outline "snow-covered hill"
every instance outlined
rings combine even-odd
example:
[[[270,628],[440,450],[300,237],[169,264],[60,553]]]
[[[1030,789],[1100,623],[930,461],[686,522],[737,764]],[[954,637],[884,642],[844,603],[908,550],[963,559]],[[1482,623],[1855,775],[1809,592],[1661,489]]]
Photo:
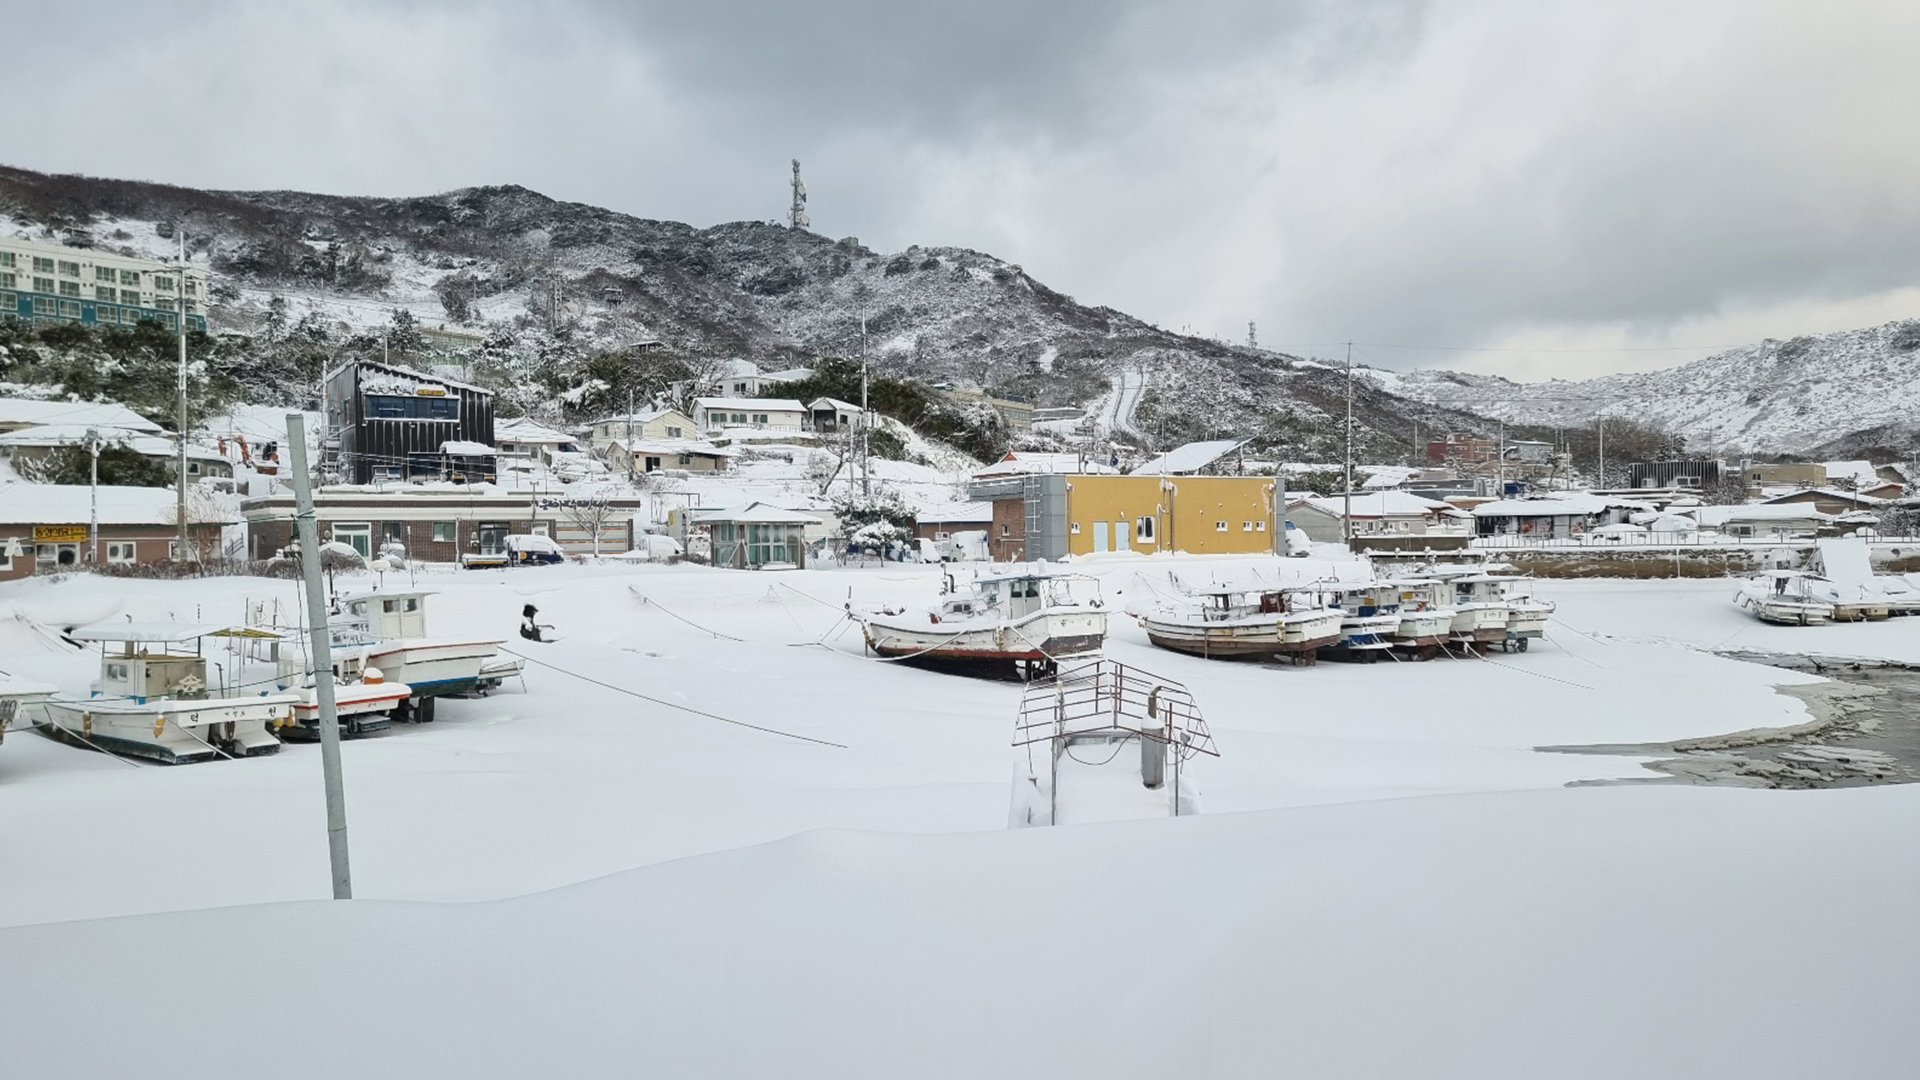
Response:
[[[1523,384],[1496,377],[1441,371],[1402,373],[1368,370],[1368,379],[1389,392],[1515,422],[1559,427],[1585,424],[1602,415],[1655,423],[1684,436],[1692,447],[1768,453],[1855,449],[1867,445],[1904,445],[1920,427],[1920,320],[1904,320],[1870,328],[1747,345],[1671,369],[1574,381]]]
[[[420,198],[349,198],[289,192],[210,192],[135,182],[49,175],[0,166],[0,230],[56,243],[148,254],[168,252],[178,229],[215,270],[215,326],[248,335],[290,326],[328,337],[327,349],[387,326],[401,308],[420,324],[482,336],[488,349],[528,359],[510,365],[525,383],[536,373],[550,402],[596,376],[587,360],[651,339],[686,357],[746,357],[768,370],[803,365],[822,355],[854,355],[864,345],[883,372],[968,386],[1043,406],[1079,405],[1100,416],[1100,430],[1150,447],[1224,434],[1248,435],[1291,460],[1325,460],[1339,445],[1342,373],[1287,355],[1169,332],[1111,308],[1082,304],[993,255],[955,247],[917,247],[884,254],[859,243],[751,220],[701,228],[558,201],[519,187],[472,188]],[[1362,456],[1405,456],[1412,427],[1491,430],[1491,422],[1369,391],[1357,412]]]

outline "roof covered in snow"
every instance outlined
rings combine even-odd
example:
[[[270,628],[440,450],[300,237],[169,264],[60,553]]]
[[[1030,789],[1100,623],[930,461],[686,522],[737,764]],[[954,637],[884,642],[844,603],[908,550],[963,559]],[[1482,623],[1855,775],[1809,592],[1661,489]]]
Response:
[[[1417,496],[1404,491],[1386,490],[1351,496],[1352,515],[1356,518],[1431,516],[1455,509],[1450,504]],[[1290,500],[1289,506],[1304,504],[1331,516],[1340,517],[1345,513],[1348,499],[1341,496],[1329,496]]]
[[[973,502],[955,502],[923,507],[916,512],[916,519],[923,523],[958,524],[981,524],[990,523],[992,518],[992,503],[983,501]]]
[[[90,431],[97,431],[104,443],[124,446],[141,454],[156,457],[172,457],[178,453],[178,443],[171,438],[140,430],[61,423],[37,426],[0,434],[0,447],[46,447],[85,444]],[[204,460],[224,460],[223,456],[213,450],[190,443],[187,448],[189,457]]]
[[[1733,521],[1751,521],[1826,520],[1827,516],[1814,509],[1812,505],[1800,503],[1770,503],[1708,506],[1699,507],[1690,511],[1703,526],[1718,527]]]
[[[723,458],[737,456],[737,451],[716,446],[706,441],[686,439],[664,439],[635,439],[630,442],[624,439],[615,439],[608,445],[620,447],[628,453],[637,454],[684,454]]]
[[[496,420],[493,429],[494,439],[498,442],[563,444],[576,441],[575,437],[524,418]]]
[[[971,473],[974,478],[986,478],[1035,474],[1071,474],[1075,473],[1108,474],[1116,471],[1096,457],[1085,457],[1076,453],[1009,451],[1003,458]]]
[[[858,412],[863,411],[859,405],[829,397],[820,397],[807,404],[808,410],[819,411],[825,409],[832,409],[838,411],[847,411]]]
[[[96,490],[85,485],[50,485],[17,481],[0,484],[0,524],[87,524],[90,520],[90,493]],[[175,522],[176,494],[169,488],[102,485],[97,488],[100,523],[115,525],[169,525]],[[238,519],[236,514],[222,513],[214,515],[223,522]]]
[[[476,442],[460,440],[449,440],[441,444],[441,451],[447,454],[459,456],[483,456],[492,455],[497,452],[495,448],[486,444]]]
[[[12,398],[0,398],[0,425],[42,425],[55,424],[119,428],[156,434],[163,430],[159,425],[119,403],[83,403]]]
[[[1655,508],[1649,503],[1586,492],[1570,492],[1549,497],[1533,499],[1506,499],[1481,504],[1472,508],[1474,517],[1542,517],[1595,515],[1615,507],[1638,511],[1650,511]]]
[[[1809,496],[1857,503],[1862,506],[1875,506],[1886,500],[1858,492],[1829,487],[1799,489],[1765,499],[1765,504],[1781,504],[1796,500],[1803,501]]]
[[[1203,469],[1243,446],[1251,440],[1244,438],[1194,442],[1185,444],[1149,460],[1132,471],[1137,475],[1174,475],[1191,474]]]
[[[704,523],[768,524],[793,524],[797,525],[818,524],[823,520],[818,517],[779,507],[763,502],[756,501],[740,507],[699,514],[695,520]]]
[[[754,398],[702,397],[694,399],[696,408],[710,410],[781,412],[805,412],[807,407],[797,400],[788,399]]]

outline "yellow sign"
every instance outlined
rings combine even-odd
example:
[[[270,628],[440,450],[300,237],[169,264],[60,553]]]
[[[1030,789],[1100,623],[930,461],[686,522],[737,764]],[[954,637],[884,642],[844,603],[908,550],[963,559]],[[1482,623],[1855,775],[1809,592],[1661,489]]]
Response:
[[[415,390],[416,396],[435,396],[442,397],[447,396],[446,390],[440,387],[426,386],[417,386]]]
[[[37,543],[78,543],[87,541],[89,529],[83,525],[36,525],[33,529],[33,540]]]

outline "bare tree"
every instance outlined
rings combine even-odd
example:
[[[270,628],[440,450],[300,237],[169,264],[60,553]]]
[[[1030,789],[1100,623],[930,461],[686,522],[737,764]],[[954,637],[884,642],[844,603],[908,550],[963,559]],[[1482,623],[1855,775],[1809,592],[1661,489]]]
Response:
[[[601,536],[614,524],[616,512],[611,493],[604,488],[581,496],[570,497],[560,507],[563,516],[576,527],[588,533],[593,545],[593,554],[596,558],[601,554],[600,547]]]

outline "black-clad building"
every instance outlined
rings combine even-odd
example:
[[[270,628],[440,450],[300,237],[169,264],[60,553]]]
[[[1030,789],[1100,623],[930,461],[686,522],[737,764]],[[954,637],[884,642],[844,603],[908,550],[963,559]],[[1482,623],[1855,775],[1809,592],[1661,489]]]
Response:
[[[330,447],[341,482],[363,484],[384,480],[451,480],[459,482],[493,481],[496,476],[491,391],[393,364],[357,360],[331,372],[325,380],[325,401]]]

